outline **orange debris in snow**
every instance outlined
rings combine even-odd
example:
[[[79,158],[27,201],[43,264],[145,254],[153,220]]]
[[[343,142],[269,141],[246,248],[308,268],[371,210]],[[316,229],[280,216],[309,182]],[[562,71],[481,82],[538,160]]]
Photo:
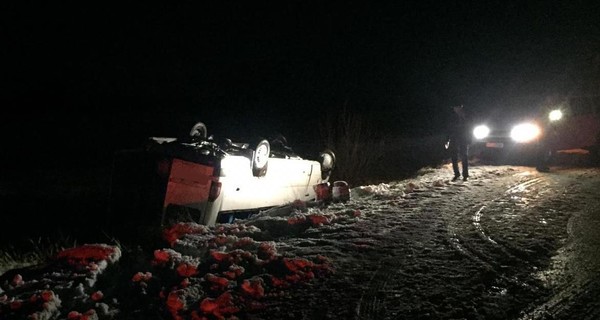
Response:
[[[309,218],[312,224],[314,225],[318,225],[327,224],[331,222],[328,218],[322,215],[310,215]]]
[[[235,305],[232,294],[228,291],[222,294],[218,297],[216,299],[208,298],[203,299],[200,303],[200,308],[203,313],[217,317],[217,319],[224,319],[224,315],[225,316],[231,315],[240,311],[240,308]]]
[[[295,272],[301,271],[301,269],[303,269],[314,266],[314,263],[306,259],[296,258],[297,259],[284,258],[283,261],[286,266],[290,271]]]
[[[231,256],[227,253],[216,251],[211,251],[210,255],[216,260],[216,261],[221,262],[228,260],[230,257]]]
[[[252,238],[248,237],[245,237],[240,239],[232,245],[235,248],[241,248],[246,247],[255,243],[255,242]]]
[[[230,238],[226,236],[220,235],[214,238],[214,243],[218,246],[222,246],[227,244],[230,240]]]
[[[257,254],[258,258],[266,260],[273,260],[277,253],[276,246],[277,245],[273,242],[261,242],[259,246]]]
[[[63,250],[57,254],[57,258],[62,258],[67,259],[69,263],[76,264],[85,263],[104,260],[111,261],[115,255],[119,254],[117,247],[99,244],[90,244],[81,246],[67,249]]]
[[[102,291],[97,291],[93,293],[92,292],[91,299],[96,302],[97,302],[103,299],[104,295],[103,295]]]
[[[50,290],[44,290],[41,294],[41,298],[46,302],[53,300],[54,300],[55,296],[54,292]]]
[[[185,277],[189,277],[193,276],[197,274],[197,266],[186,263],[181,263],[177,268],[177,272],[180,276]]]
[[[225,290],[229,285],[229,280],[223,277],[216,276],[213,274],[208,273],[205,277],[206,280],[213,284],[213,286],[211,286],[211,289],[216,290]]]
[[[241,286],[242,292],[256,299],[264,296],[264,288],[262,284],[262,279],[258,278],[248,280],[244,280]]]
[[[166,304],[173,318],[177,319],[178,317],[178,312],[184,308],[185,307],[185,303],[181,298],[178,291],[171,291],[168,296]]]
[[[148,272],[144,273],[140,272],[138,272],[133,276],[132,281],[137,282],[144,281],[146,282],[152,278],[152,273]]]
[[[238,277],[245,272],[245,269],[243,267],[236,265],[231,265],[228,271],[224,271],[223,274],[224,275],[228,278],[233,280],[234,279]]]
[[[174,225],[169,228],[165,228],[163,231],[163,237],[171,246],[181,237],[186,234],[204,234],[209,230],[206,226],[193,223],[179,223]]]
[[[293,225],[304,223],[306,220],[307,219],[303,216],[299,216],[301,217],[295,216],[297,217],[291,217],[287,219],[288,224]]]
[[[301,278],[302,277],[298,274],[291,274],[293,275],[288,275],[284,278],[289,282],[292,283],[296,283],[300,282]]]
[[[218,303],[217,305],[216,299],[208,298],[206,298],[201,301],[200,306],[201,310],[206,314],[212,314],[218,307]]]
[[[271,285],[272,286],[278,288],[286,288],[290,287],[290,283],[287,281],[283,279],[270,275],[269,274],[269,278]]]
[[[170,257],[170,253],[164,250],[155,250],[154,253],[154,262],[157,264],[163,264],[169,261]]]
[[[185,278],[180,282],[180,286],[183,288],[187,288],[190,284],[190,282],[189,278]]]

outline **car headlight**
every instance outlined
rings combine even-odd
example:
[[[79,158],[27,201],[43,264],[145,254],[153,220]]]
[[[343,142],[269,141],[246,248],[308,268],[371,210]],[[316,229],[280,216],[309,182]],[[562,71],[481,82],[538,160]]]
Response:
[[[490,129],[485,125],[478,125],[480,126],[476,126],[473,131],[473,134],[476,139],[481,139],[485,138],[489,135]]]
[[[556,110],[552,110],[549,114],[549,120],[552,122],[557,121],[561,119],[563,115],[561,110],[557,109]]]
[[[533,123],[523,123],[521,124],[515,125],[511,131],[511,137],[514,141],[522,143],[529,142],[537,138],[541,134],[541,130],[539,126]]]

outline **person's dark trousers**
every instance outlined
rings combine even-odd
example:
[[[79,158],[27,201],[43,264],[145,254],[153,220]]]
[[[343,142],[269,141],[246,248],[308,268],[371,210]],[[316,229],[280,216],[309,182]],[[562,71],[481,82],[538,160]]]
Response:
[[[552,151],[549,147],[547,142],[543,140],[539,142],[538,141],[537,150],[536,169],[541,172],[545,172],[549,171],[549,165],[551,157],[553,152]]]
[[[452,165],[455,177],[459,177],[461,174],[459,170],[458,161],[460,159],[462,163],[462,174],[463,178],[469,177],[468,168],[468,144],[460,141],[451,142],[451,140],[449,147],[451,154]]]

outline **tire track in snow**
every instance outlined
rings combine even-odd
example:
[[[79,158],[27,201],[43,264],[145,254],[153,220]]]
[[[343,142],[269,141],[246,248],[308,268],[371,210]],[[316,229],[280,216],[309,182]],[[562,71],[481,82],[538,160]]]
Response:
[[[467,248],[467,244],[463,241],[461,244],[460,234],[466,234],[465,229],[468,227],[464,224],[469,220],[476,231],[479,237],[485,241],[495,246],[509,256],[515,256],[507,251],[496,241],[489,236],[481,225],[481,221],[484,214],[484,210],[493,206],[505,198],[514,196],[514,194],[527,192],[530,189],[535,187],[544,181],[541,177],[538,177],[522,182],[509,188],[499,197],[474,205],[463,210],[449,221],[448,226],[448,230],[450,237],[449,241],[452,245],[454,249],[467,256],[475,260],[481,261],[480,255],[476,254],[476,249],[471,248]]]
[[[507,292],[521,296],[528,302],[537,294],[542,294],[537,284],[525,280],[535,266],[532,262],[530,252],[541,257],[545,252],[531,252],[536,249],[529,240],[529,234],[538,234],[539,218],[549,218],[541,214],[546,208],[543,202],[550,198],[547,193],[557,189],[544,187],[553,185],[550,176],[535,174],[525,171],[488,184],[486,179],[470,181],[466,183],[456,184],[447,183],[445,188],[431,188],[406,196],[407,202],[389,202],[376,213],[379,224],[375,223],[384,234],[395,234],[399,225],[405,234],[401,247],[410,249],[405,256],[398,255],[401,251],[392,249],[394,256],[382,259],[366,282],[354,313],[354,319],[394,319],[413,314],[415,307],[428,309],[419,301],[453,301],[449,296],[436,296],[437,292],[453,292],[455,288],[467,288],[472,283],[483,284],[488,291],[480,298],[504,302],[507,312],[515,312],[519,307],[514,304]],[[410,293],[410,286],[416,285],[422,289],[431,290],[415,295]],[[429,278],[431,282],[424,286],[413,280],[415,276]],[[398,214],[385,223],[380,223],[389,212]],[[526,233],[519,228],[522,222],[526,223]],[[459,287],[449,287],[455,280]],[[426,246],[430,251],[420,250]]]
[[[596,276],[600,268],[597,255],[592,254],[597,251],[600,237],[592,236],[594,231],[579,232],[575,231],[574,223],[580,228],[590,228],[596,231],[600,221],[597,215],[600,211],[600,204],[596,203],[587,205],[579,210],[569,221],[568,227],[570,236],[570,240],[566,246],[560,249],[554,260],[554,267],[541,273],[547,273],[544,278],[551,278],[550,282],[555,283],[552,298],[542,301],[531,310],[518,319],[521,320],[548,319],[600,319],[600,303],[598,299],[600,295],[600,279]]]
[[[371,278],[369,282],[369,288],[361,298],[358,304],[358,311],[357,309],[358,319],[362,320],[375,319],[380,319],[382,312],[382,307],[383,299],[380,299],[380,292],[384,291],[389,281],[394,277],[395,273],[387,266],[389,263],[396,264],[400,262],[398,259],[392,258],[383,259],[383,260],[378,269]]]
[[[403,268],[407,266],[421,270],[433,267],[432,262],[439,267],[440,261],[445,259],[433,252],[432,247],[443,247],[446,226],[445,222],[441,217],[439,209],[445,206],[445,199],[440,196],[440,190],[435,187],[422,187],[408,198],[409,204],[405,203],[395,209],[388,207],[397,226],[387,229],[385,233],[391,233],[402,245],[397,246],[389,253],[394,255],[380,260],[377,269],[370,278],[367,287],[364,291],[358,303],[356,314],[358,319],[366,320],[375,319],[379,320],[396,319],[403,308],[394,303],[403,299],[411,299],[415,297],[406,297],[401,283],[406,284],[403,279],[412,277]]]
[[[508,189],[507,189],[505,193],[510,194],[523,192],[527,190],[527,189],[536,185],[543,181],[542,177],[538,177],[533,179],[532,179],[518,184]]]

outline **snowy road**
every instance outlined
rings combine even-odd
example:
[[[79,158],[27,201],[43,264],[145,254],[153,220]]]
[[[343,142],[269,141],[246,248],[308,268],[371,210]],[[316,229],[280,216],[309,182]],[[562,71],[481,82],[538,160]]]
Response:
[[[0,276],[0,319],[36,317],[46,319],[80,319],[93,316],[102,319],[148,319],[351,319],[362,320],[379,319],[600,319],[600,196],[600,168],[554,168],[550,173],[540,173],[529,167],[493,166],[472,166],[468,182],[450,182],[451,169],[447,167],[428,169],[412,179],[383,184],[351,188],[351,200],[325,207],[301,203],[267,211],[239,223],[209,228],[195,224],[183,224],[165,233],[166,246],[143,251],[123,247],[123,259],[117,249],[103,244],[65,252],[66,264],[59,261],[35,269],[13,270]],[[89,260],[84,254],[94,254],[95,259]],[[150,238],[147,243],[160,243]]]
[[[282,246],[298,255],[324,254],[333,260],[337,273],[324,283],[296,293],[282,309],[286,314],[275,314],[270,310],[267,318],[330,319],[551,319],[597,319],[600,315],[600,283],[597,276],[600,271],[600,237],[597,231],[600,226],[600,171],[593,169],[556,169],[549,173],[539,173],[529,167],[473,167],[470,182],[448,182],[450,168],[437,169],[409,181],[353,189],[351,202],[331,206],[328,210],[361,210],[361,219],[354,223],[333,225],[310,230],[296,238],[281,240]]]

